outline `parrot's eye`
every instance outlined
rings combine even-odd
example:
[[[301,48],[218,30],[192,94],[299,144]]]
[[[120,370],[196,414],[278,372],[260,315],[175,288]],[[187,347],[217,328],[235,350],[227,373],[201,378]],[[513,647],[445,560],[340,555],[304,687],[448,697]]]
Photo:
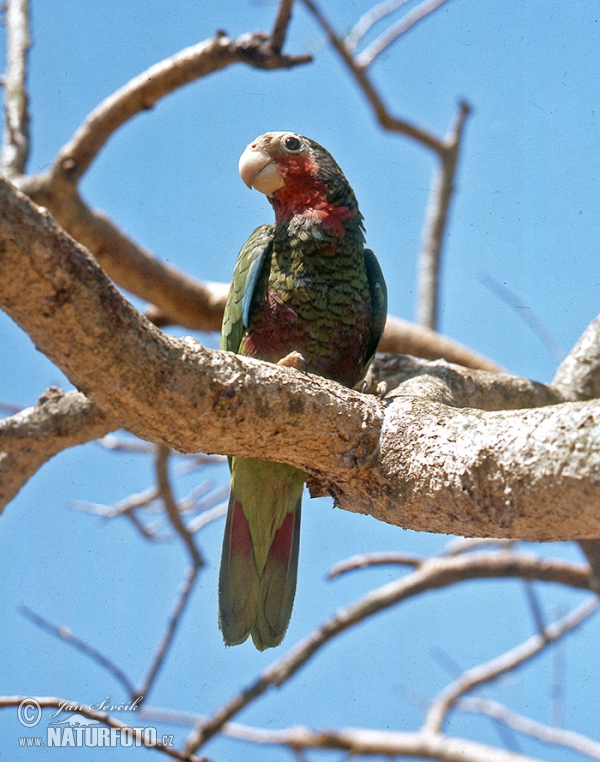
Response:
[[[297,137],[293,136],[287,136],[284,141],[284,145],[287,150],[291,152],[296,152],[300,151],[302,147],[302,143]]]

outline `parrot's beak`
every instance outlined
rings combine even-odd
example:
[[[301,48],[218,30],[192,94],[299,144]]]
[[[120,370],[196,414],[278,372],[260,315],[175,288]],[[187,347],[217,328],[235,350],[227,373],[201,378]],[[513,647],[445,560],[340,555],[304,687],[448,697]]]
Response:
[[[272,196],[274,192],[284,185],[284,181],[279,172],[276,164],[269,155],[250,145],[245,150],[240,158],[238,167],[240,175],[245,184],[250,188],[254,188],[268,196]]]

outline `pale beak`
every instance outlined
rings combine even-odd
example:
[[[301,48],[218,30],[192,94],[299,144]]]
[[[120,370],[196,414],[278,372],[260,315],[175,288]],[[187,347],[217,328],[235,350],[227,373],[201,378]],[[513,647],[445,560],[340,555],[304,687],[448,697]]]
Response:
[[[269,155],[249,145],[245,150],[240,158],[238,167],[240,175],[245,184],[250,188],[254,188],[268,196],[272,196],[274,192],[284,185],[283,179],[279,173],[277,166],[273,161]]]

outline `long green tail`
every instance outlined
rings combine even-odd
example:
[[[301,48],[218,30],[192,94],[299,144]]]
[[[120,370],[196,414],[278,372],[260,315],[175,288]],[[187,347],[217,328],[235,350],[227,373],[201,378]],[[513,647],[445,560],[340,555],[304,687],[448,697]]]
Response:
[[[285,635],[291,615],[296,586],[300,531],[301,497],[306,474],[290,466],[252,459],[233,458],[232,463],[232,485],[224,537],[219,582],[220,625],[226,645],[236,645],[245,641],[250,634],[255,645],[260,650],[279,645]]]

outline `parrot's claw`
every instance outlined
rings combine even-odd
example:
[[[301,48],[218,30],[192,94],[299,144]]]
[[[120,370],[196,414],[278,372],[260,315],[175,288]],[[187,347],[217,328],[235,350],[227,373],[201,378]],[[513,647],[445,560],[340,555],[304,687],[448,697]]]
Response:
[[[308,373],[308,364],[302,354],[296,351],[293,351],[278,361],[277,364],[286,367],[290,367],[302,372]]]
[[[380,399],[384,398],[387,392],[388,388],[388,384],[386,381],[382,381],[377,384],[376,390],[376,394],[378,395]]]

